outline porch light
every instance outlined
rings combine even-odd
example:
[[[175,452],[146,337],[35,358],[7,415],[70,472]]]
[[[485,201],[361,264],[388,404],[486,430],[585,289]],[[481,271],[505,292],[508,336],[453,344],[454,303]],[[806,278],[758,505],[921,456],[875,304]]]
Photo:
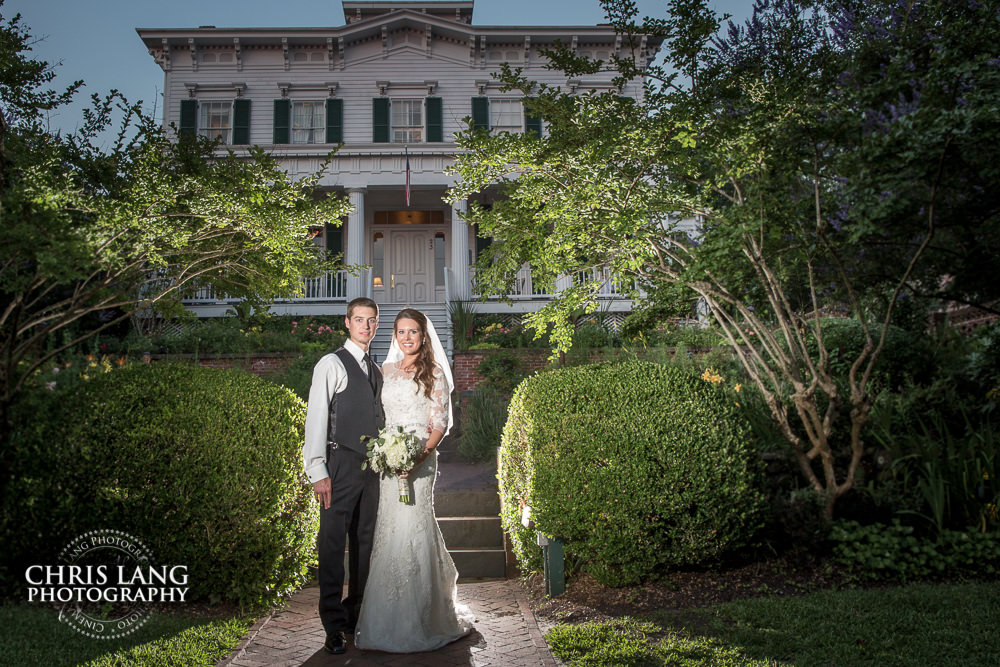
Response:
[[[383,282],[381,277],[377,276],[375,277],[374,278],[374,287],[378,287],[379,288],[383,287]]]

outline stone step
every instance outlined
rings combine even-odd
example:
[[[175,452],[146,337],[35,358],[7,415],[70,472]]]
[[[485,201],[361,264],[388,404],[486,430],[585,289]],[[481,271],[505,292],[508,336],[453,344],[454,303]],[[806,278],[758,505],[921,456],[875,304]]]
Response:
[[[500,500],[496,490],[476,491],[468,491],[435,492],[435,512],[438,517],[467,517],[471,516],[486,517],[498,517],[500,512]]]
[[[471,548],[503,549],[503,534],[499,517],[438,517],[438,524],[448,549]]]
[[[505,551],[501,549],[449,549],[449,553],[454,561],[456,568],[461,579],[487,578],[506,578],[506,568]]]

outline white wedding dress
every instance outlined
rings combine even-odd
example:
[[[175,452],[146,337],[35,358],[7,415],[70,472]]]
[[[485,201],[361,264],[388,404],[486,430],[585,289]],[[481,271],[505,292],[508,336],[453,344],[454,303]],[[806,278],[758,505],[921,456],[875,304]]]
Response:
[[[433,506],[433,490],[437,467],[436,451],[410,475],[412,504],[399,502],[398,477],[387,475],[382,478],[370,569],[355,635],[355,643],[359,648],[404,653],[435,650],[467,634],[472,628],[472,614],[456,601],[457,572],[437,524]],[[417,388],[412,372],[401,371],[395,363],[387,362],[382,369],[384,381],[382,395],[387,429],[400,425],[426,440],[430,428],[446,431],[450,396],[440,368],[435,368],[435,384],[430,398]]]

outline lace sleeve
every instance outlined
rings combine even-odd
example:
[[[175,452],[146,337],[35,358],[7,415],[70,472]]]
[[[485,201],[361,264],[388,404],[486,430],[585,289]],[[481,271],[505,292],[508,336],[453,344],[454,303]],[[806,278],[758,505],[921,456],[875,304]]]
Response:
[[[437,430],[445,433],[448,429],[450,402],[450,393],[443,373],[439,367],[435,367],[434,374],[434,384],[431,395],[430,420],[429,418],[431,430]]]

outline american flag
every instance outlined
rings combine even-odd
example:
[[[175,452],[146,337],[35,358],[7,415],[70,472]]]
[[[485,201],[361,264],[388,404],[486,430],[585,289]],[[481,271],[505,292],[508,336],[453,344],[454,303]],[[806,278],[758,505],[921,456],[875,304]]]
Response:
[[[411,193],[410,184],[410,164],[408,154],[408,147],[404,147],[405,153],[405,188],[404,190],[406,207],[410,205],[410,197]]]

